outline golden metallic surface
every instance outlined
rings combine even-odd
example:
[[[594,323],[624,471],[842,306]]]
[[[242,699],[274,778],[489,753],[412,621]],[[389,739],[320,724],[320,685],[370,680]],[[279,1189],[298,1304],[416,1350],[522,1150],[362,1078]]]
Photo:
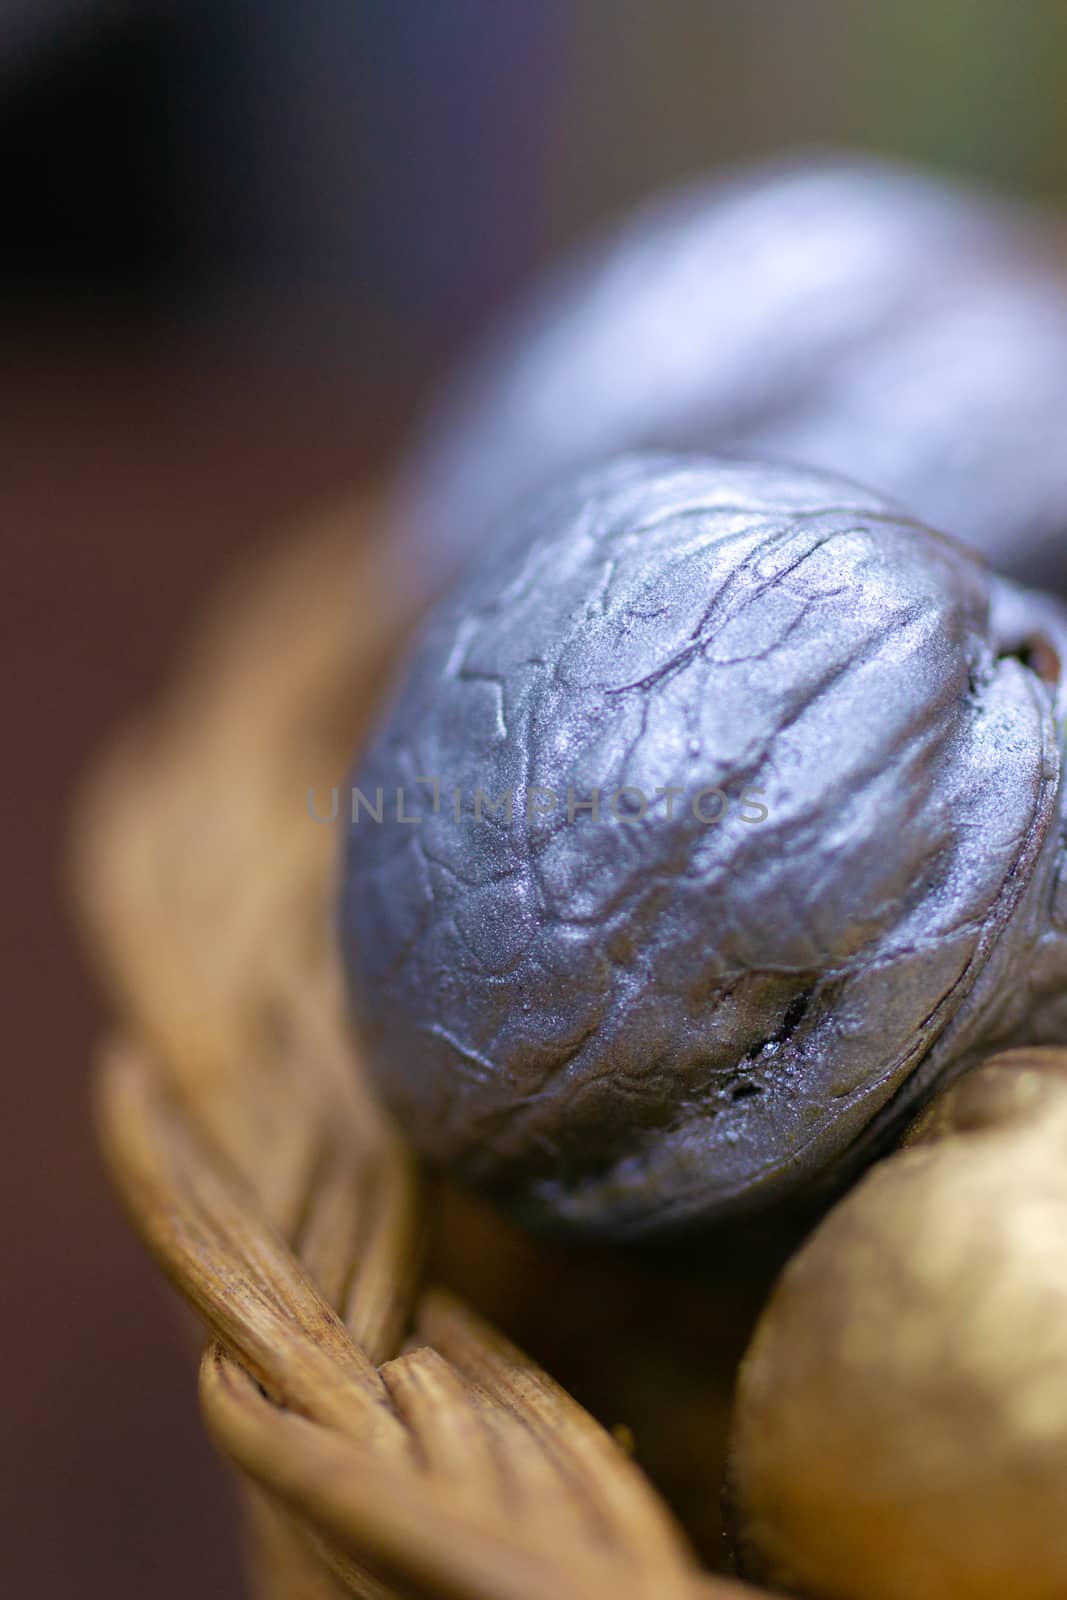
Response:
[[[1067,1052],[1030,1050],[1010,1052],[970,1074],[929,1109],[904,1149],[878,1166],[837,1206],[788,1265],[757,1328],[740,1373],[732,1461],[732,1496],[746,1567],[772,1582],[833,1600],[1064,1600],[1067,1581]]]

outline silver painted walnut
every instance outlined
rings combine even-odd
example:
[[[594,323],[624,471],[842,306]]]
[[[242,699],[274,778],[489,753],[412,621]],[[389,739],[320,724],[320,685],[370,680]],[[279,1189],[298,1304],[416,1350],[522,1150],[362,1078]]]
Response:
[[[972,542],[999,571],[1067,591],[1067,459],[1060,428],[1067,411],[1067,230],[1060,221],[870,157],[830,157],[762,165],[662,195],[532,287],[475,352],[424,425],[403,469],[393,521],[409,579],[425,585],[475,554],[489,531],[523,494],[606,455],[635,448],[736,450],[849,474],[898,498],[920,518]]]
[[[1054,1000],[1067,972],[1056,894],[1062,853],[1059,668],[1067,627],[1058,605],[992,577],[963,547],[912,522],[903,511],[842,479],[739,461],[627,456],[544,494],[429,619],[404,680],[355,770],[340,922],[351,993],[376,1081],[408,1134],[423,1153],[536,1223],[622,1235],[660,1232],[758,1210],[841,1179],[935,1086],[996,1042],[1063,1036]]]

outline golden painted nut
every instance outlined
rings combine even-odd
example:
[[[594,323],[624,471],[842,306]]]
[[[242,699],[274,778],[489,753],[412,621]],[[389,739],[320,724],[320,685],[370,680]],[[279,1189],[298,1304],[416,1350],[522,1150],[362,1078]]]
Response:
[[[876,1167],[828,1216],[783,1272],[741,1365],[734,1425],[729,1494],[744,1567],[753,1576],[829,1600],[1062,1600],[1067,1593],[1067,1051],[1020,1049],[995,1058],[953,1086],[923,1114],[903,1149]]]

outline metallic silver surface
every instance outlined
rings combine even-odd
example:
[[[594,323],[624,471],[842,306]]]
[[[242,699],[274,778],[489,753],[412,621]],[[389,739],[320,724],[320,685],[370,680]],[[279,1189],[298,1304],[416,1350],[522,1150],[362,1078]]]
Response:
[[[841,1174],[928,1091],[993,1043],[1067,1035],[1057,1004],[1067,970],[1062,934],[1059,659],[1067,659],[1067,618],[1057,604],[994,578],[961,546],[910,521],[906,513],[842,478],[733,460],[626,456],[543,493],[496,542],[493,554],[430,616],[404,679],[358,767],[358,819],[349,826],[341,927],[351,992],[375,1078],[407,1133],[422,1152],[537,1223],[624,1235],[651,1233],[765,1208]],[[580,805],[600,792],[600,817]]]
[[[408,580],[433,587],[473,554],[519,496],[579,466],[631,448],[735,450],[845,473],[897,497],[926,522],[970,541],[1008,574],[1067,591],[1067,454],[1062,437],[1067,408],[1067,233],[1061,225],[959,187],[859,156],[769,165],[684,189],[656,201],[533,288],[486,341],[426,423],[402,474],[393,522]]]

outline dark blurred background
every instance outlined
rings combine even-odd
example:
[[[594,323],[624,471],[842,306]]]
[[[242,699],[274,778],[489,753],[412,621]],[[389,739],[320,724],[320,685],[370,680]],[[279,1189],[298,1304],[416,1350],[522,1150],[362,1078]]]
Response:
[[[0,426],[2,711],[6,753],[4,1162],[5,1373],[0,1591],[27,1600],[240,1595],[237,1536],[227,1481],[198,1430],[190,1350],[175,1307],[122,1221],[99,1172],[88,1126],[87,1073],[105,1015],[76,949],[64,900],[64,838],[71,788],[100,741],[159,684],[191,612],[236,555],[385,471],[423,394],[492,308],[546,257],[590,225],[672,178],[741,157],[817,142],[872,148],[1057,200],[1067,191],[1067,5],[1051,0],[898,0],[884,7],[835,0],[403,0],[212,0],[4,0],[0,5]]]

